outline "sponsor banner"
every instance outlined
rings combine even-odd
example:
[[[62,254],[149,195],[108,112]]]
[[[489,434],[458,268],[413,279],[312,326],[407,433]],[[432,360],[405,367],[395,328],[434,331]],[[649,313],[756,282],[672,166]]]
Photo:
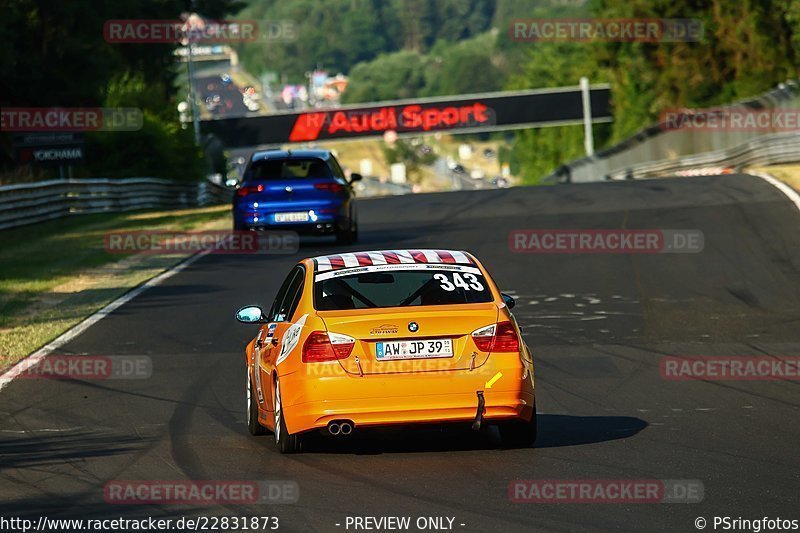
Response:
[[[495,124],[494,110],[482,102],[476,101],[449,106],[424,106],[417,104],[402,106],[388,106],[373,110],[351,109],[303,113],[297,119],[289,136],[289,142],[303,142],[321,138],[321,134],[333,137],[338,135],[368,132],[380,132],[397,134],[395,132],[427,132],[433,130],[440,130],[491,126]]]
[[[143,122],[143,115],[141,109],[135,108],[78,108],[38,107],[16,108],[11,107],[0,110],[0,129],[4,132],[75,132],[98,131],[135,131],[141,129]]]
[[[106,233],[104,237],[104,251],[114,254],[175,254],[205,252],[220,254],[289,254],[297,252],[299,248],[299,235],[292,231],[180,231],[176,232],[151,230],[123,231]]]
[[[681,130],[698,131],[763,132],[791,132],[800,131],[800,109],[753,109],[732,107],[730,108],[714,108],[693,110],[689,109],[679,109],[665,110],[661,115],[661,128],[666,131],[677,131]]]
[[[32,364],[27,359],[20,362],[16,367],[20,371],[16,378],[27,379],[69,379],[93,381],[98,380],[133,379],[149,379],[152,374],[152,359],[148,356],[94,356],[72,355],[50,355]]]
[[[661,358],[659,368],[662,379],[673,381],[707,380],[714,381],[757,381],[800,380],[800,357],[776,356],[712,356],[690,357],[667,356]]]
[[[75,163],[83,160],[85,156],[85,150],[83,145],[77,145],[69,146],[59,145],[61,146],[43,147],[36,148],[28,147],[21,148],[17,150],[17,161],[22,164],[31,163],[36,163],[42,165],[51,165]]]
[[[104,485],[104,500],[110,504],[150,505],[155,504],[204,505],[245,505],[268,504],[295,504],[299,498],[299,485],[294,481],[282,480],[144,480],[113,480]]]
[[[618,230],[606,229],[602,230],[588,229],[524,229],[509,232],[509,250],[514,253],[559,254],[648,254],[671,253],[700,253],[704,247],[704,233],[699,230],[670,230],[664,229]]]
[[[399,136],[417,135],[442,131],[457,133],[510,129],[535,126],[579,124],[584,120],[580,88],[566,87],[540,90],[515,91],[396,101],[262,116],[230,118],[201,121],[202,131],[218,136],[228,147],[245,146],[280,145],[289,143],[365,137],[383,138],[386,133]],[[590,90],[593,122],[607,122],[611,119],[610,92],[608,86],[597,86]]]
[[[698,19],[624,18],[603,19],[599,18],[555,18],[549,19],[535,18],[511,20],[508,31],[510,40],[518,42],[648,42],[652,43],[675,42],[698,42],[703,40],[704,29],[702,21]]]
[[[514,480],[509,484],[508,495],[511,502],[516,503],[602,503],[633,504],[672,503],[700,503],[704,497],[704,485],[700,480],[624,479],[543,479],[539,480]]]

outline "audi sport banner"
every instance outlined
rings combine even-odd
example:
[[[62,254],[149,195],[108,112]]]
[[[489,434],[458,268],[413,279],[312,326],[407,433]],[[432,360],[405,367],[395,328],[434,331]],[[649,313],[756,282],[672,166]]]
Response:
[[[218,136],[228,147],[275,145],[326,140],[383,136],[386,131],[395,131],[400,137],[445,131],[462,133],[581,123],[583,119],[581,92],[577,87],[491,93],[384,102],[261,116],[257,115],[202,121],[202,131]],[[607,122],[611,120],[610,91],[607,85],[593,87],[590,91],[592,122]]]

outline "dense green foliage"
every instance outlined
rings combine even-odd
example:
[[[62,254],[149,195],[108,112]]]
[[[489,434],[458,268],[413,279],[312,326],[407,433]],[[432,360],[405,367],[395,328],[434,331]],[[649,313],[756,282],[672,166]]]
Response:
[[[530,87],[532,80],[547,80],[546,85],[572,84],[583,74],[592,80],[611,82],[615,120],[612,126],[595,126],[596,144],[600,147],[624,139],[655,120],[663,110],[671,108],[713,106],[763,93],[783,81],[798,77],[800,62],[800,24],[798,18],[800,3],[794,0],[712,0],[699,2],[686,0],[600,0],[588,4],[591,15],[600,18],[696,18],[703,22],[704,34],[701,42],[652,43],[541,43],[530,45],[520,72],[509,80],[509,87]],[[530,182],[535,182],[562,162],[581,155],[583,138],[580,126],[519,133],[514,150],[515,159]]]
[[[487,32],[473,38],[456,42],[438,41],[427,54],[406,50],[381,55],[371,61],[358,64],[352,69],[350,85],[342,98],[347,103],[413,97],[471,93],[501,90],[514,68],[494,52],[495,36]]]
[[[173,44],[112,44],[105,41],[103,30],[105,21],[115,19],[178,19],[188,5],[179,0],[154,0],[143,2],[137,0],[48,2],[32,0],[9,0],[4,2],[0,34],[4,44],[0,52],[0,103],[5,107],[139,107],[144,113],[144,128],[135,132],[94,132],[86,135],[87,163],[77,169],[77,174],[110,177],[141,175],[188,179],[197,179],[203,174],[203,160],[199,150],[195,148],[191,132],[180,129],[177,120],[176,104],[178,100],[176,78],[181,73],[172,56]],[[241,9],[242,5],[230,0],[198,0],[193,3],[193,9],[210,18],[221,18],[233,11]],[[10,138],[4,134],[0,139],[0,164],[7,169],[14,165],[14,153]]]
[[[254,19],[261,26],[260,39],[237,47],[245,67],[253,73],[276,72],[284,82],[302,83],[306,73],[320,66],[332,73],[345,72],[351,79],[344,101],[351,102],[577,84],[581,76],[612,85],[615,122],[594,128],[598,148],[627,137],[656,118],[664,108],[714,105],[758,94],[787,79],[797,77],[800,60],[800,0],[351,0],[194,0],[190,8],[208,18]],[[191,132],[177,126],[175,106],[180,98],[177,86],[184,73],[174,60],[171,45],[109,44],[103,39],[103,24],[110,19],[177,19],[188,5],[184,0],[39,2],[35,0],[8,0],[4,5],[0,34],[6,44],[0,52],[0,103],[4,106],[111,106],[140,107],[144,112],[144,127],[137,132],[87,134],[88,163],[78,170],[85,175],[125,176],[139,174],[192,178],[202,174],[202,156],[192,143]],[[510,20],[532,18],[698,18],[705,25],[702,42],[672,43],[537,43],[512,41],[508,34]],[[508,158],[515,170],[533,182],[563,162],[582,154],[582,131],[576,126],[517,132]],[[14,152],[8,135],[0,135],[0,164],[5,170],[14,165]],[[292,32],[270,35],[269,25],[288,26]]]
[[[265,26],[287,22],[294,28],[293,37],[278,36],[274,39],[262,38],[256,42],[243,44],[239,49],[240,55],[246,66],[255,73],[270,71],[279,72],[289,83],[303,83],[305,73],[320,65],[333,72],[348,72],[359,62],[372,60],[380,54],[402,50],[420,53],[426,51],[438,40],[453,42],[473,36],[486,30],[490,25],[494,10],[494,2],[490,0],[285,0],[256,0],[236,17],[243,19],[254,20]]]
[[[277,2],[273,0],[254,2],[240,17],[261,20],[291,20],[295,27],[296,41],[251,43],[240,49],[245,64],[255,72],[276,71],[287,81],[302,82],[304,73],[320,65],[332,72],[345,72],[351,81],[344,101],[353,102],[497,90],[576,85],[581,76],[612,84],[614,124],[595,126],[595,144],[599,148],[627,137],[657,118],[663,109],[686,106],[709,106],[759,94],[790,78],[797,78],[800,61],[800,0],[501,0],[494,2],[475,0],[342,0]],[[510,20],[533,18],[650,18],[701,19],[705,33],[701,42],[669,43],[550,43],[513,42],[507,34]],[[583,154],[582,126],[570,126],[518,132],[510,157],[512,168],[533,183],[562,163]]]

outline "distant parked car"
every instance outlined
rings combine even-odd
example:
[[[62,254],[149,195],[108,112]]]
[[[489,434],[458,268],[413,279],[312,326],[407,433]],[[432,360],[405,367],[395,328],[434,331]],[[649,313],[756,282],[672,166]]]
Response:
[[[505,188],[509,187],[510,183],[507,179],[500,176],[496,176],[489,182],[493,185],[499,188]]]

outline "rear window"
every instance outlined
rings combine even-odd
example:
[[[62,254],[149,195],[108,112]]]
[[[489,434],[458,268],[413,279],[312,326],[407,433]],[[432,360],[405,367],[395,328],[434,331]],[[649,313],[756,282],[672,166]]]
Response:
[[[333,177],[331,170],[325,161],[314,158],[306,159],[286,159],[262,160],[252,163],[245,173],[243,181],[264,180],[306,179],[313,178],[328,178]]]
[[[319,310],[334,310],[456,304],[490,302],[493,298],[485,278],[478,268],[440,265],[415,265],[415,269],[396,269],[399,265],[364,267],[316,274],[314,288],[315,307]]]

